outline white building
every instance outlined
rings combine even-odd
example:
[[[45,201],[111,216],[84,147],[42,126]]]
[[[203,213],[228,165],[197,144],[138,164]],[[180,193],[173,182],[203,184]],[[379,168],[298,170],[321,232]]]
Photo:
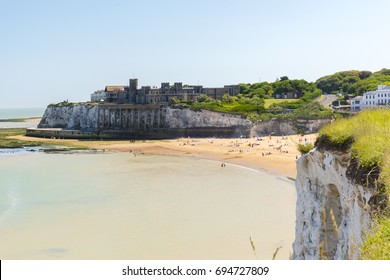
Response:
[[[383,106],[389,106],[390,104],[390,87],[385,85],[378,85],[378,89],[375,91],[370,91],[363,94],[363,96],[358,96],[352,99],[351,104],[351,110],[354,111],[362,110],[368,108],[375,108]]]
[[[91,95],[91,100],[92,102],[96,102],[102,100],[106,100],[108,98],[109,94],[107,91],[99,90],[100,91],[96,91],[92,94]]]

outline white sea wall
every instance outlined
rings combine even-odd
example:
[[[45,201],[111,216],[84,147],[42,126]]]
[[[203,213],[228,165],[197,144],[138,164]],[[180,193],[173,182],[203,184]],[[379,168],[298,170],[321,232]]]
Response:
[[[92,130],[96,130],[98,122],[97,120],[98,114],[98,109],[96,105],[90,105],[80,104],[78,105],[52,106],[47,107],[39,125],[37,126],[40,128],[58,128],[71,129]]]
[[[209,111],[207,110],[195,111],[188,109],[174,109],[168,107],[166,110],[166,123],[169,128],[195,128],[218,127],[249,127],[253,124],[249,120],[241,116],[228,114]]]
[[[359,259],[359,246],[363,243],[364,234],[371,227],[371,210],[368,202],[374,194],[373,190],[355,183],[347,177],[347,170],[351,160],[351,154],[346,152],[324,151],[313,150],[297,159],[297,168],[296,189],[297,193],[296,216],[296,236],[293,245],[293,259]]]

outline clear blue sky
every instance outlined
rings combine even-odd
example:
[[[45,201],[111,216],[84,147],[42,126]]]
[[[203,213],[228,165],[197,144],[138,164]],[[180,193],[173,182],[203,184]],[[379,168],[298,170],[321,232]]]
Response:
[[[281,76],[314,81],[321,76],[344,70],[354,69],[376,71],[382,68],[390,68],[390,47],[389,22],[390,0],[355,1],[341,0],[296,0],[292,1],[284,0],[155,0],[60,0],[44,1],[0,0],[0,107],[35,107],[65,100],[74,101],[84,101],[89,99],[90,93],[107,85],[125,85],[132,76],[139,78],[139,85],[160,85],[162,81],[215,86],[244,82],[272,81]]]

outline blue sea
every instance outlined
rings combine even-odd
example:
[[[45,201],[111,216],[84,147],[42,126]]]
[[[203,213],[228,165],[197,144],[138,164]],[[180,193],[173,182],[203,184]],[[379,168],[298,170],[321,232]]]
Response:
[[[0,120],[9,119],[25,118],[42,117],[43,114],[45,110],[45,107],[38,107],[36,108],[0,108]]]
[[[16,119],[29,118],[41,118],[46,108],[42,107],[38,107],[36,108],[0,108],[0,120]],[[2,121],[1,123],[0,121],[0,128],[23,128],[36,127],[38,123],[36,121],[16,122],[10,122],[6,121],[6,122]]]

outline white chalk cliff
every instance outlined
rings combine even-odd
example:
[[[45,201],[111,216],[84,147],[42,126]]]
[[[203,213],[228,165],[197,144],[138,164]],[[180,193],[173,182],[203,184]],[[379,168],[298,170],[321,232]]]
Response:
[[[163,110],[164,128],[194,128],[217,127],[250,127],[252,123],[248,120],[240,116],[220,113],[205,110],[199,111],[193,111],[189,109],[173,109],[169,107],[165,107]],[[39,125],[40,128],[62,128],[69,129],[94,130],[98,128],[98,115],[99,105],[89,105],[81,104],[79,105],[57,106],[48,106]],[[146,119],[148,114],[153,112],[146,107],[140,114],[144,114]],[[115,114],[112,114],[111,118],[115,118]]]
[[[234,126],[250,127],[252,123],[247,119],[237,115],[227,114],[204,110],[200,111],[195,111],[188,109],[174,109],[167,107],[166,110],[166,122],[170,128],[194,128],[201,127],[199,128],[210,127],[236,127]]]
[[[359,247],[363,241],[364,235],[371,226],[372,216],[369,201],[375,194],[373,189],[357,184],[351,176],[351,152],[321,151],[314,149],[297,160],[297,172],[296,184],[297,196],[296,219],[296,236],[293,245],[293,259],[359,259]]]
[[[81,105],[57,106],[48,106],[46,109],[41,121],[39,125],[40,128],[57,128],[74,129],[89,130],[93,130],[97,128],[98,120],[97,122],[98,114],[98,106],[94,105],[89,105],[79,104]]]

